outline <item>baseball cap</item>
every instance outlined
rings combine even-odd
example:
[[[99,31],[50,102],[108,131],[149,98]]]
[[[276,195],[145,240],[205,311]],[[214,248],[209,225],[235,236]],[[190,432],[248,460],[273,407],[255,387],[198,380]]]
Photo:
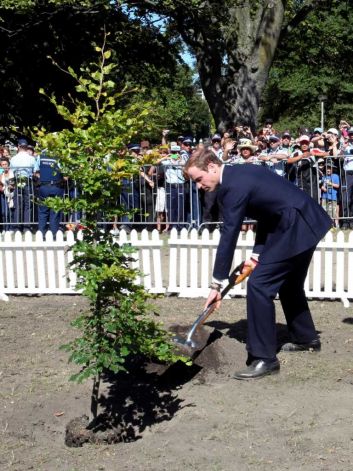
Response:
[[[28,141],[24,138],[20,138],[18,141],[18,146],[26,146],[28,145]]]
[[[221,141],[222,137],[221,139],[221,135],[216,133],[216,135],[215,133],[212,137],[212,141],[217,141],[217,140]]]
[[[353,134],[353,127],[350,127],[347,132],[349,133],[347,134]]]
[[[291,138],[291,135],[289,131],[285,131],[282,135],[282,138],[288,137]]]
[[[131,143],[133,144],[130,144],[127,146],[129,151],[134,150],[140,150],[140,145],[136,143]]]
[[[193,141],[191,137],[189,136],[185,137],[184,137],[182,142],[184,143],[182,144],[192,144]]]
[[[305,135],[301,135],[298,140],[299,142],[300,143],[304,141],[305,141],[309,143],[310,141],[310,140],[309,136]]]
[[[321,133],[319,134],[323,133],[323,129],[320,127],[316,127],[313,132],[314,133]]]
[[[268,139],[270,141],[274,142],[278,142],[280,139],[280,137],[274,134],[272,135],[270,135]]]
[[[329,129],[328,129],[327,133],[329,133],[333,134],[337,136],[339,135],[339,131],[335,128],[331,128]]]

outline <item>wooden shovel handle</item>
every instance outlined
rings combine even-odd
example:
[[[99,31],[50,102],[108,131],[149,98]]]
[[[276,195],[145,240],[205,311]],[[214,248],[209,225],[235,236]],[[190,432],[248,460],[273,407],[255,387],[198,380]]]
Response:
[[[241,274],[239,274],[236,278],[234,282],[234,285],[240,284],[243,280],[247,278],[252,272],[252,268],[250,267],[244,267]]]

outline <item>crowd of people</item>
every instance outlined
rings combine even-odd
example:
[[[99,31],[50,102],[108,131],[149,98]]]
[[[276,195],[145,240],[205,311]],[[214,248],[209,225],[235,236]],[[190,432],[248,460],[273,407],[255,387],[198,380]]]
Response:
[[[253,134],[248,126],[235,126],[230,132],[216,133],[211,137],[202,139],[197,142],[190,136],[178,136],[175,140],[169,139],[169,130],[163,130],[160,144],[152,145],[149,140],[128,144],[126,152],[138,161],[149,153],[153,156],[153,164],[141,166],[139,175],[123,181],[120,204],[128,210],[133,210],[133,216],[127,215],[116,221],[105,221],[113,230],[139,228],[145,227],[167,232],[172,228],[193,227],[214,229],[222,220],[222,209],[217,200],[217,192],[206,192],[198,190],[196,186],[183,172],[183,168],[194,151],[208,147],[224,165],[252,164],[265,166],[280,177],[290,180],[322,205],[331,217],[334,225],[346,229],[353,229],[353,127],[345,121],[340,122],[338,129],[332,127],[326,131],[318,126],[312,130],[301,128],[295,136],[289,131],[279,132],[274,128],[272,120],[268,119],[258,133]],[[43,204],[46,197],[51,196],[74,197],[77,188],[62,175],[55,159],[50,159],[44,154],[37,155],[34,148],[24,139],[19,139],[16,151],[11,153],[7,146],[0,146],[0,186],[1,222],[3,230],[22,230],[39,228],[43,233],[49,228],[54,234],[65,222],[61,214],[51,211]],[[245,220],[243,229],[251,228],[255,221]],[[74,214],[68,219],[77,223],[81,215]]]
[[[249,127],[236,126],[231,132],[217,133],[210,138],[202,139],[197,143],[189,136],[180,136],[174,141],[168,142],[168,130],[163,130],[162,143],[158,148],[160,158],[155,165],[146,171],[153,180],[146,185],[151,188],[155,184],[153,179],[157,174],[157,188],[155,192],[155,211],[157,222],[157,228],[161,229],[161,221],[167,221],[166,230],[175,227],[179,228],[188,226],[214,228],[222,219],[222,209],[217,200],[217,192],[209,192],[198,191],[193,183],[183,176],[182,168],[196,149],[209,148],[224,165],[252,164],[265,166],[279,176],[287,179],[307,193],[324,207],[331,217],[335,226],[345,229],[353,229],[353,127],[345,121],[341,121],[338,129],[332,127],[326,131],[318,126],[312,130],[300,128],[296,137],[288,131],[279,132],[273,128],[273,121],[269,119],[257,134],[253,135]],[[148,141],[144,141],[144,145],[133,144],[136,157],[147,152],[152,152]],[[140,189],[141,203],[148,192],[142,185]],[[252,226],[253,221],[245,220],[244,230]],[[153,201],[152,192],[149,201]]]

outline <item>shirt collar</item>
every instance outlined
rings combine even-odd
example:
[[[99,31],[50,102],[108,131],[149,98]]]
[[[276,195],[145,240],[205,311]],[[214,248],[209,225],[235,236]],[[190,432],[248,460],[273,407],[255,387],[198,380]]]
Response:
[[[220,169],[220,179],[219,184],[222,184],[223,174],[223,170],[224,172],[225,165],[222,165]]]

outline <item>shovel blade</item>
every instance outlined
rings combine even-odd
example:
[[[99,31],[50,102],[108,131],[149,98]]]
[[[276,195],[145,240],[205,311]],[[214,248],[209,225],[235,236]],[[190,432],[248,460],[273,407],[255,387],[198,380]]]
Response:
[[[172,340],[175,344],[177,350],[183,355],[188,356],[192,358],[194,354],[198,352],[204,348],[207,344],[210,336],[210,331],[203,327],[198,328],[195,332],[193,337],[188,340],[187,337],[190,330],[190,326],[173,325],[169,328],[171,332],[175,333]]]

